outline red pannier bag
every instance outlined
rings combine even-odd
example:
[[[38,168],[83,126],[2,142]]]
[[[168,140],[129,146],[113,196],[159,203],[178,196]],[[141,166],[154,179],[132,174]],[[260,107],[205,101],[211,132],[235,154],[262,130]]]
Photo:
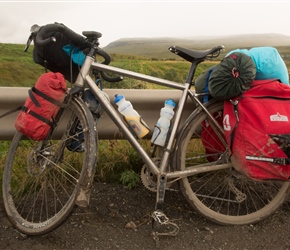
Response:
[[[254,80],[250,89],[240,96],[224,102],[224,112],[223,125],[227,142],[229,146],[229,155],[233,164],[234,168],[252,179],[261,180],[288,180],[290,175],[290,103],[290,86],[281,83],[277,80]]]
[[[29,96],[26,101],[16,119],[15,124],[16,129],[27,137],[34,140],[41,140],[45,139],[49,132],[51,127],[53,124],[53,120],[60,108],[60,106],[64,99],[66,94],[66,83],[63,75],[59,73],[48,72],[40,76],[36,84],[29,91]]]
[[[207,121],[202,122],[202,126],[201,139],[206,151],[207,157],[206,157],[209,162],[216,161],[219,157],[226,149],[224,145],[219,138],[213,129],[211,125],[210,127]],[[224,112],[220,111],[213,114],[212,114],[216,121],[222,126],[223,120],[223,113]]]

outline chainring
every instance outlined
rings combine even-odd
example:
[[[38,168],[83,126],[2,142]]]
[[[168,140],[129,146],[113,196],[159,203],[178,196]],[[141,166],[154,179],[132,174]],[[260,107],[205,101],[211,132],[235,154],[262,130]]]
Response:
[[[141,170],[141,180],[144,186],[150,191],[155,192],[157,191],[157,187],[156,176],[152,173],[150,171],[147,167],[148,166],[144,165]]]
[[[150,171],[149,168],[145,165],[144,164],[141,170],[141,180],[143,184],[148,190],[153,192],[157,192],[157,176]],[[153,158],[153,160],[158,167],[160,163],[160,158]],[[166,185],[166,187],[167,189],[170,185],[168,182]]]

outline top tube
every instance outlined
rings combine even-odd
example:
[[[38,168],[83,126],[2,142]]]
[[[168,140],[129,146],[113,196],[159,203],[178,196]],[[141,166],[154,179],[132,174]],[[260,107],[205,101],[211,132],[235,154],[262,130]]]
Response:
[[[92,68],[100,70],[118,74],[124,76],[125,76],[139,80],[142,80],[148,82],[157,84],[163,86],[170,87],[176,89],[183,90],[186,88],[185,84],[181,83],[178,83],[164,79],[159,78],[150,76],[143,74],[127,70],[122,69],[115,67],[102,64],[97,62],[93,62],[92,64]]]

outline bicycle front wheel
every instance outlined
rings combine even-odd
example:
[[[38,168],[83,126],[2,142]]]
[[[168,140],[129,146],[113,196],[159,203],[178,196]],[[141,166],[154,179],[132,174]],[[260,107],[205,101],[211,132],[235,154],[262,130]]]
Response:
[[[76,194],[79,189],[80,184],[85,176],[86,169],[89,164],[95,164],[96,160],[96,133],[92,116],[89,110],[83,102],[77,98],[73,98],[62,112],[58,120],[57,127],[53,132],[49,139],[42,141],[34,141],[26,138],[17,131],[12,141],[6,159],[3,176],[3,196],[5,209],[9,219],[13,226],[21,232],[30,235],[38,235],[50,232],[66,220],[73,210],[75,206],[75,202]]]
[[[192,207],[205,217],[214,222],[225,225],[240,225],[258,222],[270,215],[282,204],[287,196],[287,191],[289,186],[289,182],[269,181],[255,181],[246,177],[235,170],[231,164],[228,169],[218,170],[198,174],[184,178],[180,181],[180,185],[182,192]],[[176,162],[176,167],[180,170],[185,170],[189,167],[194,167],[198,168],[205,165],[209,166],[215,166],[226,162],[228,158],[226,150],[224,146],[217,143],[216,129],[211,129],[207,114],[201,110],[196,110],[188,121],[187,125],[182,132],[178,142]],[[222,117],[223,102],[212,101],[207,105],[208,111],[216,117]]]

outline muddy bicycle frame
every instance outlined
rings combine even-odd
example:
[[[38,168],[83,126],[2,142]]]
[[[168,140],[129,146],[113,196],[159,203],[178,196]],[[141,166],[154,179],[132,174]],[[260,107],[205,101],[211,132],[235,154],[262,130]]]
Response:
[[[205,106],[200,102],[196,93],[190,89],[192,80],[197,66],[201,61],[200,59],[195,59],[192,63],[186,82],[183,84],[170,81],[159,78],[146,75],[127,70],[122,69],[97,62],[94,57],[86,56],[86,59],[82,67],[74,86],[82,88],[87,84],[89,88],[98,100],[107,114],[115,124],[124,134],[126,138],[138,153],[152,173],[157,176],[157,192],[156,209],[160,209],[162,210],[167,179],[175,179],[171,181],[173,182],[185,177],[204,172],[214,171],[228,168],[232,165],[229,163],[214,165],[204,164],[198,167],[189,167],[185,170],[174,171],[170,172],[167,168],[170,154],[173,153],[174,147],[174,142],[177,136],[178,129],[186,101],[188,96],[196,103],[198,108],[207,113],[209,120],[219,132],[218,135],[223,133],[223,130],[213,117],[207,110]],[[105,96],[100,88],[96,85],[94,80],[90,77],[89,73],[91,69],[112,73],[119,75],[144,81],[182,91],[182,95],[178,101],[178,105],[175,114],[174,120],[170,129],[169,137],[165,146],[159,167],[156,165],[122,119],[120,115]],[[226,146],[226,143],[222,137],[220,138]]]

